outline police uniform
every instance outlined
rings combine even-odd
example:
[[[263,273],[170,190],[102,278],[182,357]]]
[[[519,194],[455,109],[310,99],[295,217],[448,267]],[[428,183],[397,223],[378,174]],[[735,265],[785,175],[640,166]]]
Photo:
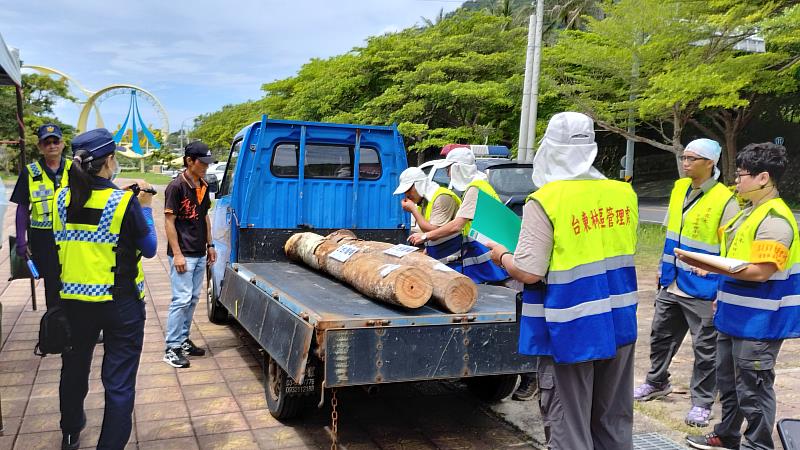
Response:
[[[19,208],[27,208],[29,213],[27,225],[17,224],[17,239],[27,239],[32,259],[44,281],[46,306],[50,308],[58,303],[59,278],[56,249],[52,231],[52,224],[54,208],[53,200],[56,189],[68,183],[68,174],[72,161],[61,157],[58,168],[54,171],[48,166],[43,158],[26,165],[20,174],[10,200],[17,204]],[[48,124],[39,128],[40,141],[52,136],[61,137],[61,131],[56,125]]]
[[[552,226],[553,244],[544,282],[524,286],[518,352],[539,357],[538,378],[540,392],[540,407],[550,448],[570,450],[608,449],[623,450],[632,448],[632,423],[633,345],[636,339],[637,282],[633,256],[635,252],[638,215],[636,195],[628,184],[610,180],[551,181],[527,198],[527,203],[536,202],[546,214]],[[530,258],[519,246],[514,257],[515,266],[524,268],[524,264],[516,264]],[[523,232],[520,241],[537,239]]]
[[[704,276],[697,275],[684,263],[676,258],[674,252],[675,248],[718,256],[720,252],[719,226],[732,218],[740,210],[730,190],[713,178],[709,178],[697,189],[692,189],[692,178],[681,178],[675,182],[671,195],[668,209],[666,238],[659,273],[659,290],[656,300],[651,332],[650,349],[651,368],[646,378],[648,384],[661,389],[669,385],[669,367],[687,332],[691,333],[695,359],[690,386],[692,405],[710,410],[716,394],[715,354],[716,348],[716,331],[713,325],[712,303],[716,296],[719,276],[715,274]]]
[[[749,282],[723,276],[719,285],[718,302],[714,323],[719,333],[717,353],[717,379],[722,409],[722,420],[713,431],[724,439],[738,441],[742,435],[740,431],[744,418],[748,421],[741,449],[774,449],[772,434],[775,425],[776,399],[773,385],[775,377],[774,365],[784,339],[800,337],[800,310],[793,299],[800,296],[800,242],[797,223],[790,209],[780,198],[773,198],[756,207],[745,210],[724,226],[722,255],[751,262],[774,262],[779,268],[766,282]],[[764,225],[770,221],[776,221],[786,230],[771,236],[765,236]]]
[[[88,382],[93,352],[100,330],[104,335],[104,352],[101,377],[105,392],[105,410],[98,448],[122,449],[127,443],[131,430],[131,416],[134,405],[136,376],[142,349],[145,318],[144,279],[141,263],[143,238],[154,238],[151,210],[142,208],[131,192],[120,190],[110,180],[94,176],[92,180],[92,192],[84,207],[77,210],[70,210],[71,192],[69,186],[56,191],[56,214],[54,218],[54,235],[61,267],[61,302],[72,330],[72,350],[62,354],[62,369],[59,392],[60,396],[61,428],[65,436],[79,434],[86,422],[83,405],[88,389]],[[109,131],[91,130],[74,139],[73,148],[94,149],[106,141],[110,149],[100,148],[100,157],[112,152],[116,148]],[[145,256],[152,257],[156,251],[152,247]]]

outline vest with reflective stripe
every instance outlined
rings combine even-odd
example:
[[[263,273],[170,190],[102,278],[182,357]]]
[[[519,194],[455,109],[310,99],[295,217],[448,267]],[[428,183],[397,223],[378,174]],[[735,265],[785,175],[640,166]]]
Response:
[[[509,276],[507,272],[492,262],[490,256],[490,249],[467,235],[472,225],[470,220],[463,229],[463,244],[461,254],[461,272],[470,278],[476,283],[499,282],[507,279]],[[463,192],[466,193],[470,187],[475,187],[499,201],[500,199],[493,187],[486,180],[478,179],[469,183]]]
[[[668,211],[668,221],[666,237],[661,263],[659,285],[666,287],[676,280],[678,289],[695,298],[712,301],[716,296],[719,276],[714,273],[704,277],[696,275],[690,271],[688,265],[676,258],[673,251],[677,248],[702,253],[716,255],[720,255],[720,243],[718,231],[725,208],[733,193],[719,182],[707,192],[702,194],[689,208],[684,217],[684,200],[691,187],[691,178],[683,178],[676,181],[671,196]]]
[[[637,335],[637,282],[633,257],[636,249],[638,219],[637,198],[629,184],[610,180],[552,181],[529,196],[527,200],[537,200],[553,224],[554,242],[545,284],[527,285],[523,292],[523,306],[520,327],[519,353],[532,355],[552,356],[557,363],[575,363],[593,360],[613,358],[618,347],[635,342]]]
[[[117,257],[118,251],[117,247],[124,214],[132,197],[132,192],[113,189],[94,190],[86,203],[85,208],[102,210],[98,225],[93,225],[67,222],[67,209],[70,199],[70,191],[68,187],[57,190],[55,203],[58,212],[54,217],[54,235],[58,250],[62,285],[60,293],[62,299],[92,302],[113,301],[113,290],[116,272],[118,268]],[[137,273],[135,280],[139,298],[144,299],[144,277],[141,261],[137,261]]]
[[[433,241],[426,242],[426,253],[430,256],[445,264],[453,264],[460,260],[461,255],[462,237],[461,232]],[[461,200],[455,193],[448,189],[440,186],[435,192],[432,198],[427,204],[423,211],[423,215],[426,220],[430,220],[433,204],[440,195],[446,195],[451,197],[459,207],[461,204]]]
[[[46,229],[52,229],[53,223],[53,216],[54,206],[53,201],[55,190],[58,188],[45,172],[39,162],[35,161],[26,166],[28,176],[29,198],[31,210],[31,228]],[[60,186],[67,186],[69,181],[68,174],[72,161],[67,159],[64,162],[63,174],[60,182]]]
[[[756,208],[744,221],[735,232],[730,248],[726,249],[730,225],[734,223],[742,213],[738,215],[723,228],[722,252],[724,256],[751,262],[758,227],[770,212],[785,218],[792,225],[793,237],[785,269],[777,271],[767,282],[750,282],[737,280],[726,276],[721,276],[720,289],[717,296],[718,304],[714,322],[716,327],[720,332],[740,338],[760,340],[773,340],[800,337],[800,242],[797,223],[791,211],[781,198],[776,198],[768,201]]]

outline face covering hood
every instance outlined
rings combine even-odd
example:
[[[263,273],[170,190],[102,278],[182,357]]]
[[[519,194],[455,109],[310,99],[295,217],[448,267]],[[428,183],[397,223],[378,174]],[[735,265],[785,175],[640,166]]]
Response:
[[[721,147],[719,143],[713,140],[704,138],[702,139],[697,139],[692,141],[685,147],[684,151],[693,152],[699,156],[714,161],[713,179],[718,179],[720,175],[720,171],[717,166],[721,153]]]
[[[597,169],[592,166],[597,154],[597,145],[595,140],[593,119],[583,114],[574,112],[561,112],[551,118],[544,136],[534,157],[532,181],[537,187],[541,187],[550,182],[568,180],[606,179]]]
[[[459,147],[451,150],[447,155],[445,161],[438,165],[438,167],[450,167],[450,187],[463,192],[469,183],[477,179],[486,179],[486,175],[478,171],[472,150],[466,147]]]

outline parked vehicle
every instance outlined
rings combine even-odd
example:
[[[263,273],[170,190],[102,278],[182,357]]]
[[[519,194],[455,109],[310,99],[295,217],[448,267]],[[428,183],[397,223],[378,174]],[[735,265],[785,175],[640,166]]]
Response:
[[[401,243],[408,237],[409,219],[393,192],[407,161],[402,137],[395,127],[369,126],[274,120],[265,118],[244,128],[234,138],[212,213],[212,233],[219,260],[209,270],[207,301],[209,320],[222,324],[231,317],[243,327],[264,350],[265,395],[270,413],[281,420],[297,415],[324,396],[324,389],[398,382],[463,378],[476,394],[487,400],[498,400],[513,392],[518,374],[535,370],[535,358],[518,354],[515,292],[504,287],[480,285],[477,306],[467,314],[450,314],[428,305],[412,310],[374,302],[349,287],[310,268],[286,260],[282,247],[294,232],[313,231],[322,235],[346,227],[364,239]]]

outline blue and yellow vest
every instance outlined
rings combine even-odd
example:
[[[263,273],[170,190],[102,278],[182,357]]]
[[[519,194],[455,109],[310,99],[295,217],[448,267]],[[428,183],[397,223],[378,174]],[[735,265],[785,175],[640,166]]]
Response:
[[[70,200],[70,189],[66,187],[56,191],[56,203],[57,213],[54,218],[54,235],[58,251],[62,286],[60,295],[63,300],[75,300],[89,302],[103,302],[113,300],[113,290],[117,268],[117,249],[123,218],[128,205],[132,198],[132,192],[114,189],[93,190],[84,207],[98,210],[102,210],[98,224],[94,225],[67,222],[67,210]],[[138,260],[135,281],[138,297],[144,299],[144,276],[140,259]],[[139,258],[141,254],[137,252]]]
[[[459,232],[452,235],[444,237],[434,241],[425,242],[427,255],[438,260],[444,264],[448,264],[455,269],[457,264],[461,257],[462,239],[462,234]],[[461,204],[461,199],[452,191],[446,188],[440,186],[436,191],[431,199],[427,204],[422,214],[426,220],[430,220],[431,215],[434,202],[440,195],[446,195],[451,197],[459,207]]]
[[[52,229],[54,208],[53,198],[56,190],[61,186],[67,186],[69,180],[68,173],[71,167],[72,161],[68,159],[64,161],[63,173],[59,186],[55,186],[54,182],[47,175],[38,161],[32,162],[26,166],[28,177],[29,196],[31,220],[31,228],[44,229]]]
[[[637,335],[636,311],[638,301],[634,254],[636,249],[638,218],[637,198],[629,184],[610,180],[551,181],[528,197],[528,201],[535,200],[541,205],[553,225],[554,240],[546,282],[525,286],[520,331],[519,352],[523,354],[553,357],[556,363],[575,363],[616,357],[616,348],[635,342]]]
[[[754,282],[742,281],[722,275],[717,299],[718,303],[714,321],[716,327],[720,332],[739,338],[759,340],[774,340],[800,337],[800,242],[797,223],[791,211],[781,198],[776,198],[768,201],[754,209],[735,232],[730,248],[726,248],[731,226],[743,213],[739,214],[721,229],[723,256],[755,263],[783,259],[787,261],[784,267],[780,267],[767,282]],[[787,255],[776,255],[776,252],[783,252],[785,248],[768,241],[756,241],[755,237],[759,226],[770,212],[787,220],[793,231],[793,239]]]
[[[460,267],[453,267],[477,283],[490,283],[503,281],[509,278],[508,273],[491,261],[489,248],[467,235],[471,227],[471,221],[462,229],[462,239]],[[493,187],[486,180],[478,179],[469,183],[463,192],[465,193],[472,187],[479,189],[499,201],[500,199]]]
[[[716,296],[719,278],[717,274],[710,274],[704,278],[691,272],[687,264],[677,259],[674,254],[675,248],[707,254],[720,255],[720,241],[718,231],[725,208],[733,194],[722,183],[717,183],[707,192],[700,195],[694,202],[687,206],[684,216],[684,201],[691,187],[691,178],[681,178],[675,182],[669,202],[667,231],[661,263],[659,284],[666,288],[675,280],[679,289],[694,298],[708,300],[713,300]]]

